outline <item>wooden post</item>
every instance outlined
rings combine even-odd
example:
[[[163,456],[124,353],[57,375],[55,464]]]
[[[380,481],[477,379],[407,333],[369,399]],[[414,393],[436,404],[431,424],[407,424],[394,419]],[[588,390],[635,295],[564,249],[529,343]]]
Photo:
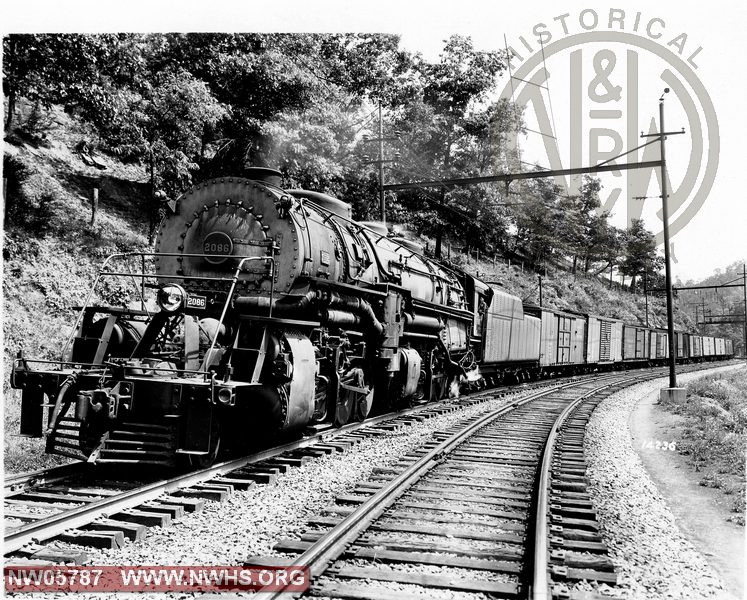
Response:
[[[93,190],[92,205],[92,209],[91,220],[90,225],[94,225],[95,220],[98,207],[99,197],[99,190],[97,186]]]
[[[542,304],[542,276],[538,274],[539,290],[539,305],[541,308]]]

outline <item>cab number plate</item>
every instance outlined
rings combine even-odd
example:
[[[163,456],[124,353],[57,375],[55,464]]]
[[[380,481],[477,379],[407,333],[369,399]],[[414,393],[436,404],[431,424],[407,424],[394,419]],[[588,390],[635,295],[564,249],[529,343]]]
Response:
[[[187,308],[205,309],[207,302],[205,296],[195,295],[189,295],[187,298]]]

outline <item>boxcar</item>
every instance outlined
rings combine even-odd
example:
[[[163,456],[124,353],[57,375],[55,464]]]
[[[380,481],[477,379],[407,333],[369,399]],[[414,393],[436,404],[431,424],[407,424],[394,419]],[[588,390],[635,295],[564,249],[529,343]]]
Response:
[[[676,358],[681,359],[689,358],[689,353],[688,334],[681,332],[675,332],[676,350]]]
[[[493,363],[535,361],[539,360],[540,334],[540,319],[524,313],[521,300],[517,297],[507,293],[496,286],[490,285],[494,295],[486,312],[485,330],[484,363]]]
[[[711,357],[715,355],[715,342],[714,337],[710,336],[703,336],[703,357]]]
[[[669,357],[668,333],[664,330],[656,330],[652,332],[651,359],[665,359]]]
[[[698,335],[691,335],[691,357],[695,358],[699,358],[703,356],[703,340],[702,336]]]
[[[725,356],[726,354],[725,340],[722,338],[715,338],[715,356]]]
[[[622,361],[623,322],[620,320],[597,316],[589,314],[587,324],[586,357],[586,362],[590,364],[618,362]]]
[[[541,367],[580,365],[585,363],[584,356],[587,324],[585,315],[541,307],[536,309],[541,320],[541,334],[539,356],[539,363]]]
[[[649,345],[650,332],[648,328],[624,324],[623,327],[623,338],[622,357],[623,361],[642,361],[648,359],[650,350]]]

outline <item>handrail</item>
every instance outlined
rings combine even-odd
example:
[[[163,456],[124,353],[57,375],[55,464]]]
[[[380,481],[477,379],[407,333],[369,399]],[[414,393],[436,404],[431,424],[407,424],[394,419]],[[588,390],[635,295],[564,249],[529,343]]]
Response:
[[[137,277],[141,277],[141,289],[145,288],[144,283],[146,277],[166,279],[203,279],[215,281],[231,281],[231,288],[219,322],[222,323],[226,313],[228,304],[235,290],[239,275],[245,262],[255,260],[269,260],[271,264],[271,298],[274,293],[274,286],[275,264],[274,257],[253,257],[219,254],[221,255],[190,253],[127,252],[111,254],[107,257],[99,270],[95,279],[87,294],[61,352],[60,359],[60,364],[71,363],[65,359],[73,339],[81,323],[98,284],[104,276],[122,276],[134,279]],[[241,259],[233,278],[205,277],[170,275],[162,275],[154,273],[133,273],[127,265],[128,273],[123,273],[107,271],[110,262],[116,259],[125,259],[135,257],[140,257],[144,265],[146,257],[173,257],[208,258]],[[214,348],[215,338],[211,345],[210,351]],[[144,305],[144,299],[141,295],[141,301]],[[269,312],[272,317],[272,305]],[[198,372],[208,375],[205,371]]]
[[[91,375],[99,372],[103,373],[120,364],[112,362],[107,362],[103,364],[71,361],[66,361],[26,358],[22,359],[16,358],[14,360],[18,365],[18,361],[22,360],[26,363],[34,363],[55,365],[61,369],[74,367],[87,368],[86,375]],[[145,371],[154,371],[182,374],[204,375],[206,371],[198,370],[180,369],[161,366],[150,366],[140,364],[131,368],[136,368]],[[121,365],[126,367],[129,365]]]
[[[82,320],[86,310],[95,290],[97,285],[101,278],[104,270],[110,261],[116,257],[126,257],[131,253],[115,253],[106,258],[95,280],[88,293],[74,324],[73,328],[66,341],[61,354],[61,362],[65,362],[65,358],[69,346]]]
[[[233,278],[232,283],[217,326],[210,346],[205,355],[202,369],[207,377],[208,362],[211,358],[212,352],[213,351],[230,302],[232,298],[242,269],[245,263],[257,260],[269,261],[271,266],[270,271],[270,294],[269,313],[268,317],[271,318],[272,314],[274,291],[275,261],[274,257],[269,256],[263,257],[245,257],[240,261]]]

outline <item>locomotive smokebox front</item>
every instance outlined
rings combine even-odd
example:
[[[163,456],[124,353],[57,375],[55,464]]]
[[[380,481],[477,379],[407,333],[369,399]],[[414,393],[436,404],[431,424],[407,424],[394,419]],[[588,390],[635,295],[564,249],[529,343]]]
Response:
[[[279,181],[279,173],[268,169],[262,169],[264,181],[235,178],[223,178],[196,185],[177,200],[175,211],[163,220],[157,239],[157,271],[162,274],[175,274],[184,276],[183,285],[188,289],[203,289],[216,285],[205,278],[227,279],[231,277],[241,258],[252,257],[257,259],[270,256],[274,257],[274,288],[280,292],[289,292],[295,278],[302,268],[302,256],[299,250],[299,233],[293,220],[283,207],[286,203],[284,191],[272,184]],[[247,261],[239,279],[239,289],[269,294],[271,286],[269,264],[265,261]]]

